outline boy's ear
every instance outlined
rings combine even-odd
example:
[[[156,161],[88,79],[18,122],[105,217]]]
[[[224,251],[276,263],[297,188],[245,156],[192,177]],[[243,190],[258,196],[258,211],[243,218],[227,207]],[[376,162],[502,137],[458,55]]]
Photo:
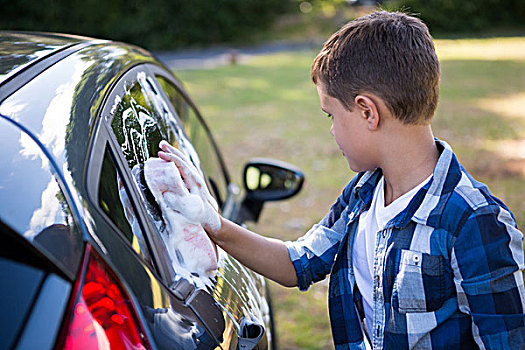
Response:
[[[357,95],[354,101],[363,118],[367,121],[368,127],[370,131],[376,130],[378,128],[380,120],[380,116],[378,107],[372,99],[365,95]]]

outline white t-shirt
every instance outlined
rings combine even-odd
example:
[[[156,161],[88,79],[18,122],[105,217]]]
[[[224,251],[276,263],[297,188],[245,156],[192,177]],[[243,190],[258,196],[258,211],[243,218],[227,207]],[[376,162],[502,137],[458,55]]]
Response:
[[[384,177],[381,177],[375,189],[369,210],[360,215],[357,232],[354,242],[352,260],[356,282],[363,299],[363,306],[366,322],[366,326],[369,330],[372,329],[373,317],[373,278],[374,256],[377,232],[383,229],[389,221],[406,208],[415,195],[430,179],[432,174],[428,178],[411,190],[398,198],[389,205],[385,207],[384,202]]]

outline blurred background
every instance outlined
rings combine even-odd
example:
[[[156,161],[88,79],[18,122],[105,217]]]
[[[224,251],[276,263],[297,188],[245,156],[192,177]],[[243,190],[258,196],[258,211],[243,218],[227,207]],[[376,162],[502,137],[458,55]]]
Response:
[[[429,26],[433,34],[444,33],[461,35],[476,33],[485,34],[498,32],[503,33],[513,33],[525,27],[525,2],[521,0],[367,0],[235,0],[145,0],[1,0],[0,25],[2,29],[55,31],[124,41],[137,44],[151,50],[164,50],[185,47],[201,47],[216,44],[246,44],[268,40],[285,39],[304,40],[319,36],[323,38],[348,20],[379,4],[387,9],[399,9],[418,14]]]
[[[417,15],[427,23],[435,40],[442,71],[440,103],[433,123],[435,135],[451,144],[461,161],[476,178],[488,184],[494,194],[505,201],[515,215],[521,229],[525,228],[525,0],[399,0],[371,1],[315,0],[309,1],[287,0],[34,0],[1,1],[0,29],[56,31],[131,42],[153,51],[170,66],[183,81],[207,120],[225,156],[233,179],[240,184],[243,164],[251,157],[272,157],[295,164],[305,171],[307,184],[298,196],[287,202],[267,204],[259,224],[251,228],[259,232],[286,240],[296,239],[322,218],[349,179],[353,176],[329,132],[330,122],[320,110],[315,87],[310,80],[310,65],[325,39],[347,21],[372,11],[379,6],[388,10],[398,9]],[[318,349],[333,348],[327,310],[327,281],[322,281],[303,293],[271,284],[280,349]],[[190,55],[192,64],[183,64]]]

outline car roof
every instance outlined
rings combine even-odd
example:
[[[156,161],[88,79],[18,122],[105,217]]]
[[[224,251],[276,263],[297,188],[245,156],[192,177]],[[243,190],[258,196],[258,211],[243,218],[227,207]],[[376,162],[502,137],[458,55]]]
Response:
[[[9,57],[19,38],[21,42],[32,42],[35,50],[41,40],[45,43],[40,46],[44,52],[39,57],[29,59],[17,68],[13,63],[8,79],[0,82],[0,113],[13,121],[27,133],[37,139],[48,136],[41,146],[50,151],[48,155],[57,164],[56,168],[67,173],[65,182],[74,193],[71,198],[85,198],[84,187],[84,169],[86,157],[90,148],[90,140],[99,116],[99,109],[105,102],[104,98],[117,79],[129,69],[144,63],[160,66],[150,53],[135,46],[111,41],[54,34],[18,33],[0,31],[0,60],[4,59],[4,54]],[[33,50],[28,50],[17,55],[32,55]],[[63,126],[67,129],[55,127],[58,125]]]
[[[159,64],[148,51],[133,45],[87,37],[64,34],[50,33],[0,31],[0,105],[19,89],[26,85],[51,67],[56,65],[64,67],[66,61],[73,61],[69,57],[77,56],[76,61],[89,61],[92,66],[99,64],[108,68],[98,73],[111,78],[116,77],[133,65],[146,62]],[[99,77],[90,88],[94,91],[100,92],[109,86],[103,86],[107,81]],[[52,89],[55,82],[48,80],[48,87]],[[86,73],[90,69],[86,68]]]
[[[91,38],[65,34],[26,32],[0,31],[0,83],[12,76],[34,62],[66,48],[82,42],[93,40]]]

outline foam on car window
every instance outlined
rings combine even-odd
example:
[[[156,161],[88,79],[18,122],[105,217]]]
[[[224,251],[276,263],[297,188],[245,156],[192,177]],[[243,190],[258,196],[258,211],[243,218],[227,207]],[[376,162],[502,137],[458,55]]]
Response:
[[[122,235],[131,245],[134,250],[151,266],[153,266],[144,236],[134,208],[133,208],[128,191],[116,166],[109,149],[106,149],[102,166],[100,180],[98,198],[99,205],[117,227]]]
[[[187,269],[186,278],[198,277],[205,284],[210,282],[209,277],[213,277],[217,267],[217,248],[207,235],[202,226],[202,217],[206,212],[203,203],[206,199],[195,193],[191,193],[187,190],[178,169],[173,162],[167,162],[159,158],[150,158],[145,164],[144,171],[149,190],[153,193],[157,202],[161,208],[163,220],[166,224],[165,229],[161,231],[161,235],[168,249],[174,270],[178,272]]]
[[[183,132],[178,121],[160,94],[156,93],[152,88],[155,84],[150,81],[146,73],[142,71],[137,73],[135,82],[125,87],[121,96],[115,98],[111,111],[113,118],[111,122],[111,127],[125,157],[143,201],[146,210],[151,220],[163,238],[166,245],[167,228],[162,216],[162,212],[153,195],[146,184],[144,173],[144,164],[146,160],[157,155],[160,141],[164,139],[187,155],[202,175],[199,158],[194,148]],[[212,283],[209,274],[189,270],[178,263],[174,263],[174,268],[176,275],[172,277],[175,281],[181,277],[194,281],[195,286],[203,287]],[[176,254],[170,258],[178,262]]]

